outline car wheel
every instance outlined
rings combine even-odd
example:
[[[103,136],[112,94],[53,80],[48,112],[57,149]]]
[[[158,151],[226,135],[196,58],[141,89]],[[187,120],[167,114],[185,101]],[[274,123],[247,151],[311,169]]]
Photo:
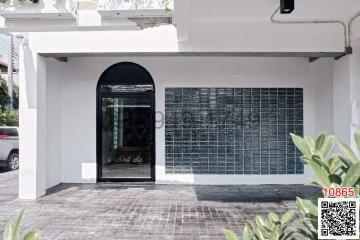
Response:
[[[11,153],[8,158],[8,166],[9,170],[17,170],[19,167],[19,157],[18,153]]]

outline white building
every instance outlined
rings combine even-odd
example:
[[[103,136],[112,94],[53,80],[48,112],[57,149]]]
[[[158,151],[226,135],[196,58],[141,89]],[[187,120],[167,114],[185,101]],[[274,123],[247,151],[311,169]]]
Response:
[[[33,7],[27,14],[22,9],[14,10],[9,6],[2,9],[4,18],[3,31],[20,32],[24,37],[20,52],[20,176],[19,198],[33,199],[45,194],[47,189],[60,183],[95,183],[101,181],[154,181],[158,183],[185,184],[277,184],[306,183],[310,173],[301,163],[289,136],[290,132],[312,136],[325,132],[332,133],[350,144],[353,133],[359,130],[360,116],[360,19],[356,17],[360,10],[360,2],[356,0],[298,0],[292,14],[279,15],[279,0],[175,0],[174,11],[159,9],[158,5],[151,5],[152,10],[126,10],[126,2],[117,5],[108,0],[98,3],[97,9],[92,2],[64,3],[63,8],[55,8],[46,0],[40,8]]]

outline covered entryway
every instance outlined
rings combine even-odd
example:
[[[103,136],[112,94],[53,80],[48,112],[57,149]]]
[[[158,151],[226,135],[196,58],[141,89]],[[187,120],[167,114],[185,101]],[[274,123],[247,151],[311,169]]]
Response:
[[[154,84],[151,75],[142,67],[134,63],[127,62],[123,62],[114,65],[107,69],[101,76],[97,86],[97,181],[154,181],[155,177],[154,138]]]

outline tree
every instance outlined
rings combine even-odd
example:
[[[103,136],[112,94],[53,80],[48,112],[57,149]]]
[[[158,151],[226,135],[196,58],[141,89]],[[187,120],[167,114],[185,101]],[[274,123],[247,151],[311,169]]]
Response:
[[[8,94],[8,89],[7,84],[5,80],[5,79],[0,76],[0,109],[1,111],[5,111],[5,109],[9,106],[10,102],[10,98]]]
[[[18,109],[19,107],[19,87],[15,85],[13,89],[13,101],[12,106],[13,104],[13,109]]]
[[[8,87],[6,82],[5,79],[0,76],[0,126],[18,126],[18,118],[19,96],[19,88],[16,86],[14,86],[13,93],[13,98],[12,109],[10,106],[10,97],[8,93]]]

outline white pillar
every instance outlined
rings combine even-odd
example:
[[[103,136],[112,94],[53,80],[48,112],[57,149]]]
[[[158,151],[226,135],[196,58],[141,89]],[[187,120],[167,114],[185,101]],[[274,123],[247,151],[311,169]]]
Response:
[[[353,53],[350,57],[350,96],[349,94],[350,99],[351,117],[350,115],[351,121],[350,123],[351,145],[353,149],[356,149],[355,143],[353,137],[354,133],[360,133],[360,38],[356,42],[355,39],[352,43],[353,49]]]
[[[349,144],[351,139],[350,135],[350,121],[351,117],[350,94],[350,59],[349,55],[345,56],[338,60],[333,62],[333,97],[334,95],[333,104],[334,108],[333,112],[334,128],[334,133],[336,137]]]
[[[19,199],[35,199],[45,194],[46,188],[46,59],[31,51],[26,42],[20,46],[19,71],[20,103],[19,110],[19,147],[20,151],[19,184]]]
[[[352,45],[353,49],[353,54],[344,57],[334,62],[333,74],[334,86],[334,109],[333,113],[334,119],[334,132],[337,137],[345,142],[355,148],[353,136],[355,132],[360,132],[360,56],[360,40],[356,41],[353,41]]]

